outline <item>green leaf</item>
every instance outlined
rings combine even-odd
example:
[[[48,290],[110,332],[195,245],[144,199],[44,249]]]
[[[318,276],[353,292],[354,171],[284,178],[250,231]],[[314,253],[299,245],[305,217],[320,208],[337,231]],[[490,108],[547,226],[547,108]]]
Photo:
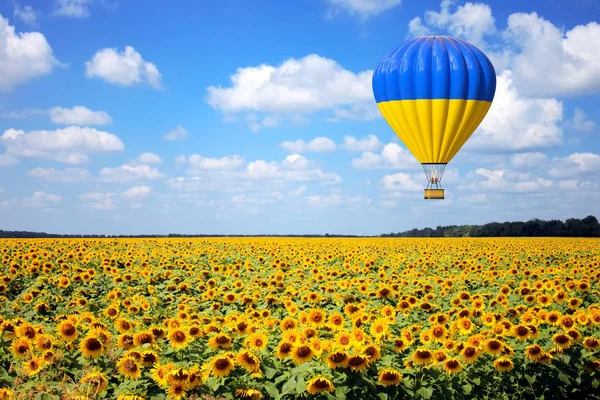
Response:
[[[426,400],[431,398],[433,393],[433,388],[421,387],[416,393],[420,395],[422,398],[426,399]]]
[[[524,376],[526,380],[527,380],[530,385],[534,385],[532,384],[536,381],[536,377],[535,376],[531,376],[527,374],[524,375]]]
[[[299,377],[299,378],[296,384],[296,394],[300,394],[305,392],[306,390],[306,382],[305,382],[303,377]]]
[[[481,385],[481,381],[479,377],[476,377],[472,379],[472,381],[476,386],[480,386]]]
[[[470,394],[473,388],[471,384],[467,383],[466,384],[462,386],[464,393],[468,395],[469,394]]]
[[[562,372],[561,371],[558,375],[558,379],[564,383],[568,385],[570,385],[570,380],[569,376],[565,374]]]
[[[266,382],[262,385],[270,397],[274,398],[276,400],[280,399],[280,395],[276,386],[271,382]]]
[[[290,394],[294,392],[295,392],[296,378],[293,376],[283,385],[282,390],[282,395]]]
[[[382,400],[388,400],[388,395],[385,393],[380,392],[379,394],[378,392],[378,398]]]

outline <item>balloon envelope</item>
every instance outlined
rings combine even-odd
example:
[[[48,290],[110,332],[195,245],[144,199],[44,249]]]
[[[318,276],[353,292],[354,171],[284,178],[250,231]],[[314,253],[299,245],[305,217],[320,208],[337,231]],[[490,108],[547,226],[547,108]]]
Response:
[[[379,109],[391,127],[421,164],[446,164],[451,160],[480,124],[488,111],[495,93],[496,75],[492,64],[482,51],[467,42],[447,36],[423,36],[405,42],[392,49],[382,58],[374,71],[372,82],[374,95]]]

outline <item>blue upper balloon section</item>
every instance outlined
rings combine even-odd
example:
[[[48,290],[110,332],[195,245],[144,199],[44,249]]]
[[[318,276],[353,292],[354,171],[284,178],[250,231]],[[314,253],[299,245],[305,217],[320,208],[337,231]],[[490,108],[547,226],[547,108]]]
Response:
[[[374,71],[372,81],[374,95],[377,103],[398,100],[439,99],[452,99],[492,101],[495,93],[496,77],[493,65],[483,52],[467,42],[447,36],[423,36],[405,42],[395,47],[382,58]]]

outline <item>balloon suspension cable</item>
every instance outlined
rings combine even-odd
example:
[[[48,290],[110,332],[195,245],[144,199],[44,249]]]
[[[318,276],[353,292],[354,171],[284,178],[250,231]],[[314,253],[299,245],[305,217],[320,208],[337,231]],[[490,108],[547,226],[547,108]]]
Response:
[[[444,172],[447,164],[436,164],[430,163],[432,164],[422,164],[424,171],[428,181],[427,189],[442,189],[441,183]]]

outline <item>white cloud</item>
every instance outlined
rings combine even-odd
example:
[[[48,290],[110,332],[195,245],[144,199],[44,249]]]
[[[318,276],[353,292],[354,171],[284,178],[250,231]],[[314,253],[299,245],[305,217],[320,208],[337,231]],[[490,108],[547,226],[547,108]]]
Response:
[[[8,167],[18,163],[18,161],[16,158],[9,154],[5,153],[1,154],[0,152],[0,167]]]
[[[176,127],[163,136],[163,139],[169,141],[177,141],[186,139],[189,135],[189,134],[186,129],[182,126],[181,125],[177,125]]]
[[[39,167],[28,171],[27,174],[36,178],[42,179],[47,181],[66,182],[76,182],[83,181],[89,179],[91,175],[89,171],[85,169],[73,168],[68,168],[61,170],[56,169],[52,168],[39,168]]]
[[[587,115],[583,110],[578,107],[574,108],[574,114],[572,119],[568,121],[567,125],[579,132],[583,132],[588,133],[594,131],[596,125],[594,121],[587,119]]]
[[[192,175],[198,174],[198,171],[207,171],[232,170],[242,168],[245,164],[244,159],[238,155],[226,156],[219,158],[204,157],[197,154],[193,154],[186,158],[186,157],[182,155],[177,157],[176,164],[185,165],[188,167],[188,172]]]
[[[102,168],[100,172],[101,180],[107,182],[125,182],[141,180],[155,180],[164,178],[165,175],[156,168],[148,165],[140,165],[124,164],[118,167],[107,168]]]
[[[538,95],[555,95],[593,93],[600,91],[600,25],[596,22],[591,22],[586,25],[578,25],[565,33],[550,22],[534,13],[529,14],[517,13],[509,16],[508,25],[505,36],[511,39],[511,43],[520,51],[514,58],[512,62],[516,84],[523,93]]]
[[[554,147],[562,142],[563,133],[559,125],[563,118],[563,104],[555,99],[523,98],[514,86],[511,71],[507,70],[497,77],[496,95],[488,113],[477,130],[464,147],[471,148],[486,149],[490,151],[523,151]]]
[[[49,74],[52,70],[52,68],[60,63],[54,58],[52,49],[43,34],[36,32],[15,33],[14,26],[9,25],[9,21],[0,15],[0,91],[8,91],[15,86],[23,83],[35,78]]]
[[[52,15],[61,16],[75,18],[85,18],[90,15],[89,10],[89,6],[92,2],[92,0],[55,0],[56,4],[56,7]]]
[[[124,145],[120,139],[113,134],[87,127],[70,126],[52,131],[45,130],[25,132],[21,130],[11,129],[6,130],[0,138],[0,143],[6,147],[5,157],[22,158],[39,158],[74,164],[81,164],[89,161],[88,154],[97,153],[116,152],[124,150]]]
[[[362,103],[372,103],[371,70],[354,73],[343,68],[335,61],[315,54],[311,54],[301,59],[290,58],[278,66],[262,65],[255,67],[238,68],[235,74],[231,76],[232,87],[209,86],[207,101],[212,107],[223,112],[228,117],[241,113],[266,113],[271,116],[290,118],[296,118],[300,115],[325,110],[332,111],[350,107]],[[261,125],[257,124],[253,128],[260,129]]]
[[[129,86],[146,82],[152,86],[158,89],[162,87],[161,80],[161,75],[157,68],[153,63],[145,61],[140,54],[131,46],[126,46],[124,52],[119,52],[114,48],[107,48],[97,51],[90,61],[85,62],[86,70],[86,78],[92,78],[97,77],[111,83],[125,86]]]
[[[290,141],[285,141],[280,144],[280,147],[287,151],[294,153],[302,153],[311,152],[315,153],[324,152],[332,152],[336,150],[336,144],[331,139],[324,137],[317,137],[307,142],[300,139],[294,142]]]
[[[507,28],[499,33],[496,29],[490,6],[486,4],[468,2],[451,11],[456,2],[451,0],[442,0],[440,12],[427,11],[424,20],[415,17],[409,24],[409,31],[414,35],[444,30],[455,36],[465,39],[484,50],[493,63],[497,71],[508,69],[513,71],[514,84],[520,93],[527,96],[538,97],[592,93],[600,92],[600,24],[593,22],[583,25],[578,25],[567,31],[558,27],[534,13],[512,13],[507,20]]]
[[[428,26],[447,29],[453,36],[462,37],[468,40],[477,46],[483,45],[483,36],[495,33],[495,21],[492,15],[491,9],[487,4],[467,2],[463,5],[457,7],[456,12],[450,12],[450,7],[456,4],[453,0],[443,0],[441,3],[441,9],[439,13],[431,10],[426,11],[424,22],[418,17],[410,21],[409,26],[409,31],[412,36],[420,36],[429,32]]]
[[[293,196],[299,196],[303,195],[306,191],[307,188],[306,185],[302,185],[295,189],[288,192],[288,195]]]
[[[333,193],[324,196],[320,195],[307,196],[306,199],[309,205],[313,206],[326,208],[330,207],[351,206],[363,205],[367,205],[371,203],[371,199],[362,194],[349,196],[345,196],[339,193]]]
[[[136,163],[150,165],[157,165],[162,163],[163,161],[161,157],[154,153],[149,152],[145,152],[140,155],[134,162]]]
[[[552,166],[548,173],[550,176],[558,178],[575,177],[583,177],[598,176],[600,173],[600,155],[592,153],[575,153],[566,157],[558,158],[554,158],[551,162]]]
[[[59,203],[62,199],[62,195],[51,194],[41,191],[36,191],[32,196],[27,198],[23,199],[23,205],[27,207],[44,208],[51,204],[55,204]]]
[[[341,147],[348,151],[355,152],[362,152],[369,151],[371,152],[380,150],[384,145],[379,141],[378,137],[374,135],[370,135],[366,137],[359,139],[354,138],[356,137],[346,135],[344,138],[344,141]]]
[[[546,154],[538,152],[528,152],[524,153],[520,153],[513,155],[510,159],[511,165],[518,169],[525,170],[539,168],[547,163],[548,159]]]
[[[352,160],[352,166],[357,169],[416,169],[421,168],[420,164],[410,152],[396,143],[391,142],[384,146],[380,154],[368,151],[363,152],[360,158],[356,158]]]
[[[102,192],[90,192],[79,196],[80,199],[85,201],[84,206],[91,209],[100,210],[112,210],[116,208],[113,199],[114,193]]]
[[[327,0],[331,7],[330,16],[342,10],[351,14],[364,18],[368,18],[401,5],[402,0]]]
[[[152,192],[152,188],[148,186],[135,186],[121,192],[121,196],[127,199],[132,200],[140,200],[145,198]]]
[[[411,175],[404,173],[396,173],[396,174],[384,176],[381,180],[381,183],[384,190],[391,192],[415,192],[420,191],[424,189],[423,184],[416,183]]]
[[[72,108],[55,107],[49,110],[51,121],[57,124],[66,125],[106,125],[112,123],[112,118],[104,111],[94,111],[82,106],[75,106]]]
[[[466,190],[490,192],[509,193],[530,193],[542,191],[553,186],[553,181],[539,176],[533,177],[528,173],[517,172],[508,170],[490,170],[482,168],[477,168],[475,172],[467,175],[467,182],[471,180],[471,183],[466,183],[458,186],[459,190]]]
[[[14,2],[14,11],[13,13],[14,17],[19,19],[23,22],[29,25],[33,26],[37,26],[37,16],[34,10],[31,5],[22,6],[16,2]]]

